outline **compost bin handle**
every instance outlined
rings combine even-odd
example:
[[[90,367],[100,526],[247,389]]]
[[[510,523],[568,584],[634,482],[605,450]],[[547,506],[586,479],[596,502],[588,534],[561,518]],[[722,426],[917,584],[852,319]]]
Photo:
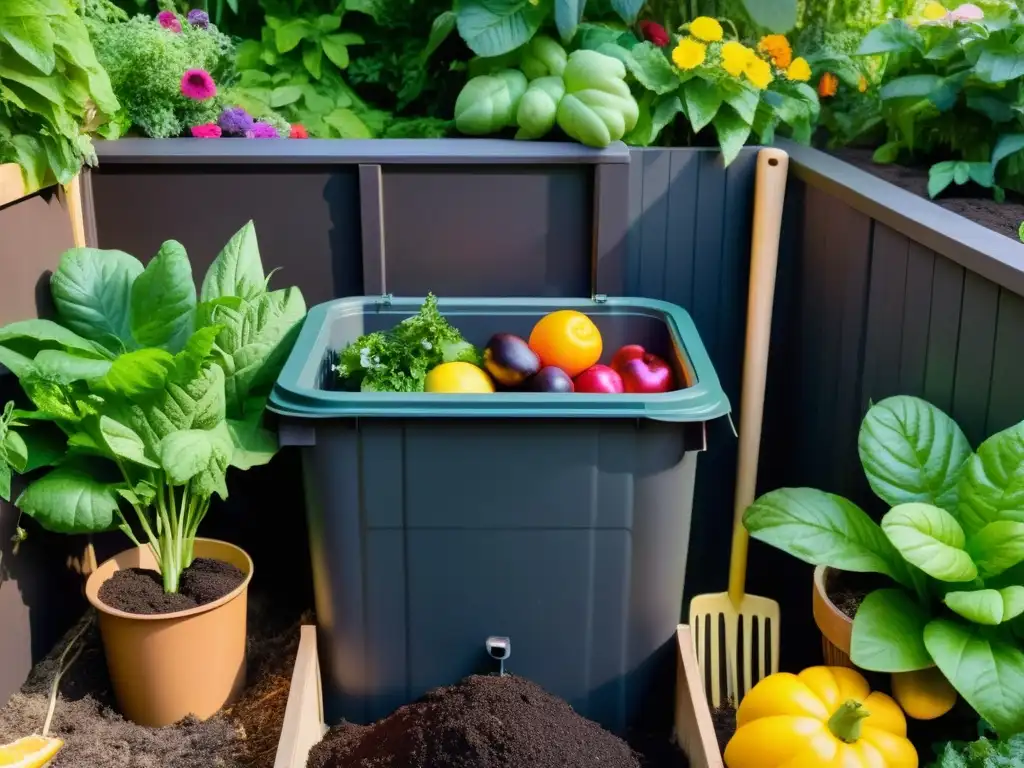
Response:
[[[773,305],[782,217],[789,160],[788,153],[776,148],[764,148],[758,152],[754,202],[745,354],[740,407],[739,448],[728,594],[735,605],[739,605],[744,593],[749,535],[742,522],[743,512],[754,502],[761,434]]]

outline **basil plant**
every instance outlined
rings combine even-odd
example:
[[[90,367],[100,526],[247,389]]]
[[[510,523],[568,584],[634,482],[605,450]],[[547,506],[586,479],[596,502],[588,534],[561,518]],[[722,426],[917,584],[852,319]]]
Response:
[[[277,437],[262,424],[266,400],[305,316],[305,303],[298,288],[269,291],[251,221],[229,240],[206,274],[198,295],[186,251],[177,241],[166,241],[146,267],[124,251],[77,248],[65,252],[49,283],[57,318],[19,321],[0,328],[0,363],[14,373],[33,408],[9,414],[17,429],[5,443],[18,458],[8,463],[19,471],[48,470],[30,482],[15,504],[48,531],[77,534],[119,529],[138,545],[147,544],[157,558],[165,592],[177,592],[181,572],[192,563],[194,539],[214,496],[227,498],[226,475],[229,467],[244,469],[269,462],[277,450]]]
[[[809,563],[846,571],[882,574],[893,584],[873,591],[861,603],[853,623],[851,658],[862,669],[880,672],[909,672],[937,666],[957,691],[1004,738],[1024,730],[1024,422],[990,437],[974,452],[959,426],[937,407],[915,397],[897,395],[872,405],[861,425],[858,443],[860,460],[872,490],[891,507],[878,525],[851,500],[811,488],[784,488],[762,495],[744,513],[744,524],[752,536]]]

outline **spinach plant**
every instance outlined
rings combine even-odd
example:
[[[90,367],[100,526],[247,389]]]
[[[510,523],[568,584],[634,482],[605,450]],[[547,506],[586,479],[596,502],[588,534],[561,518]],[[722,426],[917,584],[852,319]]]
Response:
[[[931,764],[929,768],[1024,768],[1024,734],[1017,734],[1001,741],[983,722],[979,727],[979,738],[971,742],[947,742],[937,748],[938,760]]]
[[[952,184],[972,183],[992,189],[996,199],[1002,199],[1004,188],[1024,193],[1024,113],[1019,100],[1024,81],[1024,11],[1008,5],[1001,10],[980,15],[976,5],[969,12],[958,9],[914,26],[901,19],[890,20],[870,31],[856,53],[861,56],[883,56],[881,102],[888,140],[875,151],[875,161],[884,163],[913,157],[932,162],[928,190],[933,198]]]
[[[26,427],[27,458],[15,439],[16,470],[45,464],[49,471],[28,484],[15,503],[46,529],[69,534],[121,529],[133,542],[149,544],[158,562],[166,592],[176,592],[182,570],[192,562],[194,537],[215,496],[227,498],[226,474],[230,466],[244,469],[270,461],[277,449],[276,437],[262,425],[266,400],[306,312],[299,289],[268,290],[251,221],[234,236],[209,268],[198,296],[188,258],[181,244],[167,240],[146,267],[124,251],[81,248],[66,251],[50,282],[57,320],[28,320],[0,327],[0,362],[15,374],[34,409],[12,412]],[[27,433],[47,429],[61,436],[56,450],[34,449]]]
[[[975,453],[956,422],[933,405],[914,397],[896,396],[872,405],[861,424],[858,445],[861,462],[872,490],[891,507],[878,525],[853,501],[811,488],[784,488],[764,494],[744,513],[744,523],[752,536],[809,563],[847,571],[876,573],[891,578],[892,586],[872,591],[860,605],[853,623],[851,658],[858,667],[879,672],[908,672],[937,666],[963,698],[1005,738],[1024,731],[1024,428],[1024,422],[989,437]]]

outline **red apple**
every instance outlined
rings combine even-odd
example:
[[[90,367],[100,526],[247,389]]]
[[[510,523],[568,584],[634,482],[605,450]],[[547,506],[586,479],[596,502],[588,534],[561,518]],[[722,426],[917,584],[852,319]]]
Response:
[[[623,381],[625,393],[659,393],[669,391],[673,386],[673,375],[671,369],[665,360],[637,345],[629,345],[620,349],[613,359],[612,366],[620,375]]]
[[[574,380],[575,392],[615,394],[624,392],[624,384],[621,376],[613,368],[600,364],[596,364],[578,374]]]

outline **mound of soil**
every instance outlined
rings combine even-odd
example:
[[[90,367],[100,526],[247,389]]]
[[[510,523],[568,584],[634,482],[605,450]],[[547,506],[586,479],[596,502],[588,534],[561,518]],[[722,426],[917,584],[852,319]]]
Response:
[[[107,605],[125,612],[143,615],[154,615],[190,609],[213,602],[230,593],[244,581],[246,575],[235,566],[225,562],[208,558],[197,558],[181,574],[178,594],[164,593],[161,575],[156,570],[137,568],[121,569],[99,588],[99,598]]]
[[[62,676],[50,734],[62,738],[66,744],[50,764],[50,768],[272,768],[279,740],[299,638],[299,625],[315,621],[309,613],[301,615],[291,602],[250,590],[248,621],[248,685],[238,703],[202,723],[191,717],[171,726],[154,730],[126,721],[117,713],[94,614],[91,610],[34,670],[20,692],[14,694],[0,713],[0,743],[6,743],[26,735],[39,732],[46,717],[50,692],[61,652],[86,622],[90,625],[81,639],[81,654]]]
[[[518,676],[476,676],[466,678],[457,684],[433,690],[418,701],[402,707],[388,717],[369,726],[343,724],[332,729],[311,752],[306,768],[509,768],[641,768],[640,756],[625,742],[574,711],[568,703],[544,691],[540,686]]]

